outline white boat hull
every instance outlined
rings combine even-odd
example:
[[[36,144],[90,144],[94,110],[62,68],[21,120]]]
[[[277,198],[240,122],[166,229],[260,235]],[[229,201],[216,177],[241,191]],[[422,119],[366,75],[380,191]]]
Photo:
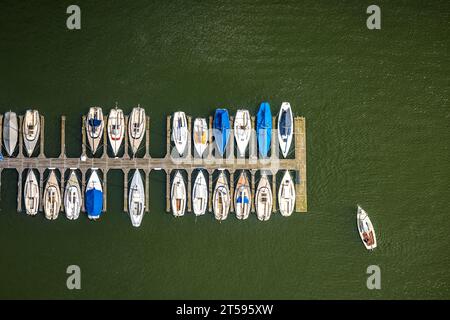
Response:
[[[279,187],[278,198],[279,209],[281,214],[286,217],[291,215],[294,210],[295,204],[295,187],[290,174],[288,170],[286,170]]]
[[[139,171],[140,170],[136,170],[133,176],[130,187],[129,192],[129,199],[128,207],[130,218],[133,226],[138,227],[140,226],[143,218],[145,206],[145,194],[143,182],[142,177]]]
[[[374,250],[377,246],[377,241],[375,231],[372,223],[367,213],[358,205],[357,214],[357,225],[359,234],[362,241],[364,245],[367,250]]]
[[[292,141],[293,133],[293,117],[291,107],[289,103],[287,102],[283,102],[278,116],[278,131],[277,129],[278,134],[278,138],[280,149],[284,158],[288,155]],[[291,129],[286,131],[290,131],[290,133],[286,134],[282,134],[280,129],[281,123],[281,116],[283,112],[284,112],[288,113],[286,115],[290,124],[289,127]]]
[[[61,194],[58,181],[57,180],[55,172],[52,170],[46,184],[44,191],[44,195],[43,200],[45,217],[49,220],[54,220],[58,218],[61,207]]]
[[[23,130],[23,135],[26,152],[29,157],[33,154],[39,138],[40,130],[40,118],[38,110],[27,110],[24,117],[22,126]]]
[[[221,172],[215,186],[213,197],[213,209],[216,220],[221,221],[227,219],[230,207],[230,203],[231,201],[230,197],[230,193],[227,180],[224,172]]]
[[[206,119],[202,118],[197,118],[194,122],[193,138],[195,150],[199,158],[202,158],[205,151],[208,145],[208,128],[207,124]]]
[[[125,124],[123,110],[116,108],[110,111],[108,118],[107,131],[110,145],[114,156],[117,156],[122,144],[124,137],[125,132],[124,131],[124,126]]]
[[[187,122],[185,113],[180,111],[181,112],[175,112],[173,117],[172,128],[172,140],[174,141],[175,147],[179,155],[182,156],[185,152],[187,144],[188,137],[188,133]]]
[[[251,206],[251,191],[247,176],[243,171],[238,180],[236,187],[234,200],[235,202],[235,209],[236,217],[241,220],[242,219],[246,219],[249,217]]]
[[[267,175],[262,175],[258,185],[255,197],[255,203],[257,216],[260,221],[266,221],[270,219],[272,211],[272,193],[269,181]]]
[[[72,171],[66,185],[64,195],[64,205],[66,217],[70,220],[74,220],[78,219],[81,210],[82,204],[82,195],[79,182],[75,172]]]
[[[39,184],[36,176],[33,170],[29,169],[25,183],[24,188],[24,198],[26,213],[33,216],[36,215],[39,209],[39,205],[40,191]]]
[[[192,195],[193,210],[195,215],[199,216],[205,214],[208,201],[208,187],[203,172],[200,170],[195,180]]]
[[[11,112],[6,112],[4,118],[3,123],[4,121],[3,130],[3,141],[5,149],[7,153],[11,158],[16,148],[18,139],[18,119],[16,113],[9,111]]]
[[[174,178],[172,183],[171,194],[171,198],[172,212],[175,217],[183,216],[185,212],[186,200],[186,189],[183,177],[179,171],[177,171]]]
[[[132,152],[133,156],[138,152],[144,136],[146,128],[146,121],[145,110],[140,107],[134,107],[129,119],[128,130],[130,147]]]
[[[250,139],[251,133],[251,118],[248,110],[238,110],[235,117],[234,122],[234,134],[237,146],[238,152],[238,156],[243,157],[245,156],[246,150]]]
[[[101,142],[102,141],[104,125],[104,119],[103,115],[102,108],[98,107],[91,107],[88,114],[86,118],[86,129],[87,139],[92,153],[94,154],[96,153]],[[94,125],[95,121],[100,123],[98,125]]]

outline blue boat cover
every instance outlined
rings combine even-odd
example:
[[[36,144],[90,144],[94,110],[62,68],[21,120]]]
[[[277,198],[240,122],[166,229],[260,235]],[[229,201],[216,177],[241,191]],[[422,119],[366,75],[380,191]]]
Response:
[[[100,190],[96,189],[91,189],[86,192],[86,210],[89,216],[100,216],[102,210],[103,200],[103,194]]]
[[[93,127],[97,127],[100,126],[101,122],[101,120],[97,119],[89,119],[88,123]]]
[[[0,151],[0,161],[4,161],[2,160],[4,159],[2,154]]]
[[[239,196],[237,200],[237,203],[241,203],[248,204],[249,202],[249,201],[248,197],[244,196],[243,200],[242,197],[243,196]]]
[[[223,155],[229,139],[230,133],[230,128],[229,115],[227,109],[217,109],[215,113],[213,125],[213,132],[220,154]]]
[[[289,117],[289,113],[285,110],[284,110],[281,115],[280,122],[280,128],[279,128],[281,136],[289,136],[291,133],[292,125],[291,121],[291,117]]]
[[[257,123],[256,127],[258,143],[259,152],[262,157],[267,157],[271,142],[272,126],[272,117],[269,103],[263,102],[260,106],[257,115]]]

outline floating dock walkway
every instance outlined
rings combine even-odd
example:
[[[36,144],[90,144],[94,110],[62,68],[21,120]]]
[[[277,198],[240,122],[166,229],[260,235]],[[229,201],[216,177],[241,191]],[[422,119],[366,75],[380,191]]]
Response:
[[[34,157],[25,157],[23,150],[23,141],[22,128],[23,116],[19,116],[18,155],[10,158],[6,156],[0,162],[0,189],[2,169],[15,169],[18,173],[18,184],[17,211],[22,211],[22,176],[27,168],[39,171],[41,199],[43,194],[44,182],[44,172],[50,168],[60,172],[60,191],[64,190],[64,178],[66,171],[75,168],[81,172],[81,184],[83,196],[85,189],[88,170],[95,168],[103,173],[103,211],[107,210],[107,174],[109,170],[121,170],[124,175],[124,195],[123,210],[128,211],[128,175],[131,170],[139,169],[145,173],[146,212],[150,209],[149,196],[149,175],[152,170],[165,170],[167,179],[166,184],[166,210],[170,213],[170,192],[171,172],[177,169],[187,171],[187,211],[190,212],[192,205],[191,192],[193,172],[198,169],[204,169],[208,174],[208,184],[209,189],[208,210],[212,212],[213,174],[215,170],[225,170],[229,173],[230,190],[233,197],[235,171],[247,170],[251,176],[252,198],[255,191],[255,173],[261,169],[272,175],[272,188],[274,201],[278,194],[276,187],[276,175],[278,171],[290,170],[295,172],[294,178],[296,194],[295,212],[307,212],[306,137],[305,117],[294,117],[294,134],[292,147],[295,155],[293,159],[280,159],[275,156],[279,153],[274,151],[269,158],[261,159],[257,158],[257,143],[254,129],[248,146],[249,154],[248,158],[239,158],[235,156],[234,147],[235,147],[233,130],[230,130],[230,142],[227,147],[229,148],[226,158],[217,158],[212,156],[212,134],[210,134],[210,142],[204,158],[197,158],[192,156],[192,138],[188,141],[186,156],[182,158],[176,158],[171,156],[173,146],[171,142],[171,116],[167,116],[167,152],[164,158],[152,158],[149,153],[150,133],[150,119],[147,115],[145,139],[145,153],[143,157],[130,157],[128,147],[128,135],[125,127],[124,155],[117,158],[108,156],[107,150],[108,146],[106,124],[103,133],[103,146],[97,153],[102,152],[101,157],[87,157],[86,146],[85,116],[82,117],[82,153],[80,158],[67,158],[66,153],[65,140],[66,116],[61,116],[61,122],[60,155],[56,158],[47,158],[44,153],[45,137],[45,118],[41,114],[40,143],[39,154]],[[278,139],[276,135],[277,130],[273,129],[272,134],[272,143],[271,150],[278,150]],[[192,137],[191,124],[191,117],[188,117],[188,124],[189,136]],[[273,211],[277,212],[277,200],[273,202]],[[0,115],[0,127],[2,129],[3,115]],[[212,128],[212,117],[209,117],[209,128]],[[233,128],[233,118],[230,116],[230,127]],[[252,127],[255,128],[255,118],[252,116]],[[275,123],[275,117],[273,117],[273,128],[276,128]],[[128,116],[125,116],[125,126],[128,122]],[[251,212],[255,211],[253,200]],[[0,130],[0,141],[2,141],[2,130]],[[42,201],[40,201],[40,211],[42,211]],[[104,116],[104,122],[107,123],[107,116]]]

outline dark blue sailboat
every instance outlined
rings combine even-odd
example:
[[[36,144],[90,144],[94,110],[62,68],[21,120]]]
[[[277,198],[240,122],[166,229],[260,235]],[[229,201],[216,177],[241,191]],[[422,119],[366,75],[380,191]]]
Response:
[[[227,144],[229,140],[230,132],[230,128],[229,115],[227,109],[217,109],[215,113],[213,125],[213,132],[216,144],[218,149],[221,156],[224,154]]]
[[[271,141],[272,127],[272,117],[269,103],[263,102],[260,106],[257,115],[257,120],[256,129],[257,133],[258,147],[260,155],[264,158],[268,156],[268,152],[270,148]]]

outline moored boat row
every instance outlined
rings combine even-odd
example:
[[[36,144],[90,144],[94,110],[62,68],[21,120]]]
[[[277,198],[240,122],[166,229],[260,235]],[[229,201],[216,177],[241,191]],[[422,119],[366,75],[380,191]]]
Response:
[[[36,147],[39,138],[40,130],[40,118],[38,110],[27,110],[23,119],[22,132],[26,153],[29,157],[32,155]],[[15,112],[10,111],[5,113],[3,128],[3,144],[7,154],[11,157],[13,155],[18,144],[19,126],[18,117]]]

